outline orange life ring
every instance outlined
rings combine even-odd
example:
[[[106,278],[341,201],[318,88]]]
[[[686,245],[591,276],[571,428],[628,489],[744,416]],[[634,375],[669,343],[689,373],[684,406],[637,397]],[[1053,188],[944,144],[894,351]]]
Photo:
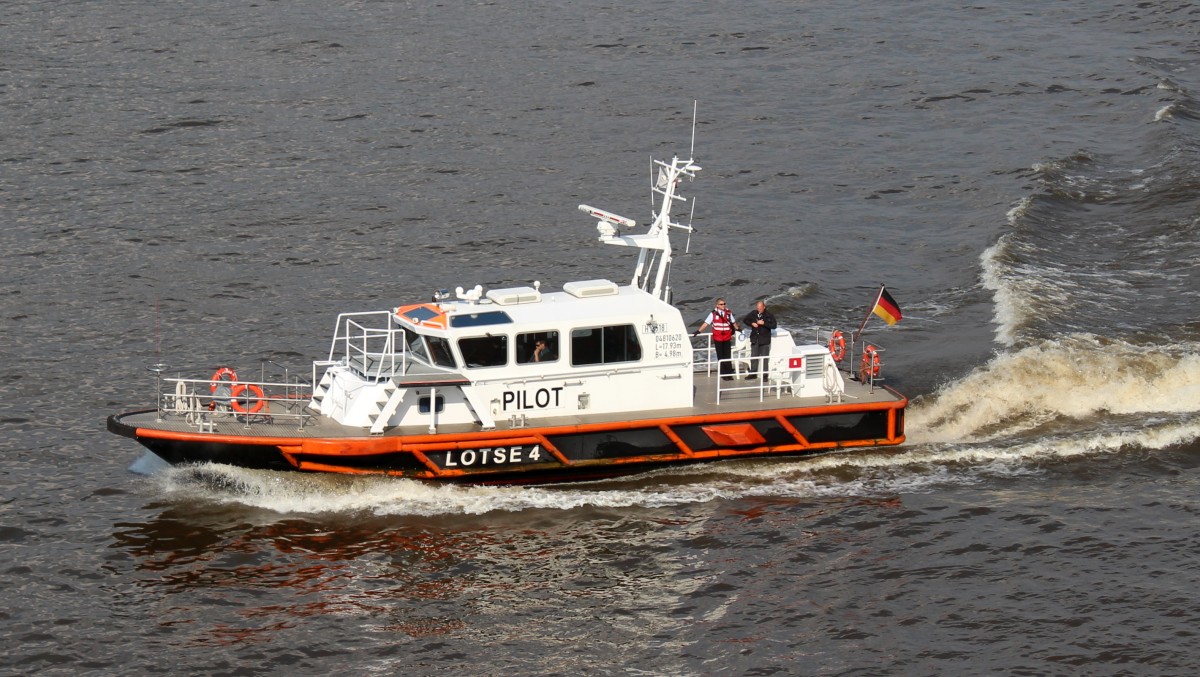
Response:
[[[211,376],[210,389],[210,393],[215,393],[222,378],[227,376],[230,383],[236,383],[237,379],[236,373],[232,368],[226,367],[221,367]]]
[[[841,330],[835,330],[830,337],[828,345],[829,350],[835,362],[840,362],[845,358],[846,352],[846,343]]]
[[[860,366],[860,373],[864,376],[869,375],[873,377],[878,376],[880,372],[881,362],[876,347],[869,344],[865,347]]]
[[[253,414],[261,411],[266,402],[263,390],[258,385],[253,384],[238,383],[232,387],[230,405],[236,412]],[[248,410],[239,397],[248,389],[253,395],[254,403]],[[252,399],[247,396],[247,400]]]

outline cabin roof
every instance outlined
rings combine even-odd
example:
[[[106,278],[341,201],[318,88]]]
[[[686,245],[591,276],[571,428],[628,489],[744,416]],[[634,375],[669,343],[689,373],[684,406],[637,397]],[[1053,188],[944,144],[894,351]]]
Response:
[[[507,333],[518,333],[527,327],[531,330],[559,327],[599,326],[615,322],[646,321],[653,314],[658,321],[665,321],[679,313],[677,309],[648,293],[630,285],[620,286],[605,280],[591,280],[563,285],[568,291],[536,292],[531,288],[525,287],[489,292],[488,296],[503,299],[502,304],[486,297],[474,302],[457,300],[443,302],[440,307],[429,304],[419,304],[421,310],[438,309],[442,317],[421,323],[421,328],[440,329],[449,325],[452,334],[471,333],[488,330]],[[399,312],[415,306],[402,306]]]

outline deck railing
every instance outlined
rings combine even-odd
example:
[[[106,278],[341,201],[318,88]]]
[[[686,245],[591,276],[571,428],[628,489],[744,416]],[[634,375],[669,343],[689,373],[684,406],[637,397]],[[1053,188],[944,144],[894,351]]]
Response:
[[[249,427],[251,423],[292,423],[301,428],[312,420],[315,414],[307,408],[312,396],[312,384],[285,375],[284,381],[252,380],[235,380],[183,377],[159,377],[157,398],[159,415],[164,418],[177,417],[201,429],[210,428],[215,422],[236,420]]]
[[[883,355],[887,350],[875,341],[861,340],[854,343],[849,335],[845,335],[846,355],[838,365],[841,371],[873,388],[883,380]],[[719,373],[719,364],[712,346],[711,333],[704,333],[695,338],[693,345],[693,367],[695,371],[702,371],[711,377],[715,370]],[[751,364],[754,358],[736,352],[730,359],[720,361],[728,365],[728,374],[740,380]],[[760,390],[760,398],[773,385],[737,383],[718,384],[718,403],[720,398],[720,392]],[[835,329],[815,327],[810,335],[814,343],[829,347]],[[866,360],[865,369],[863,356],[869,346],[874,349],[874,354]],[[767,381],[779,381],[782,377],[775,373]],[[796,332],[798,343],[802,341],[803,332]],[[775,360],[780,356],[767,356],[767,360]],[[877,357],[879,369],[875,368]]]
[[[843,333],[846,349],[845,358],[838,365],[841,370],[873,388],[878,383],[883,381],[883,355],[888,350],[877,342],[870,340],[862,340],[854,341],[851,333]],[[835,329],[828,330],[818,327],[815,331],[815,339],[818,344],[830,346]],[[874,351],[874,355],[864,360],[864,354],[870,346]],[[876,358],[878,358],[878,369],[876,369]],[[867,366],[864,370],[864,361]]]
[[[704,371],[707,375],[711,375],[713,370],[717,365],[717,359],[713,344],[711,332],[706,332],[691,338],[699,340],[700,345],[692,344],[693,371]],[[740,369],[745,367],[750,359],[748,343],[740,349],[736,347],[737,341],[735,337],[731,358],[734,369]]]
[[[406,370],[409,358],[404,337],[404,330],[392,322],[392,314],[388,311],[370,311],[357,313],[344,313],[339,315],[326,364],[343,362],[370,378],[387,378]]]

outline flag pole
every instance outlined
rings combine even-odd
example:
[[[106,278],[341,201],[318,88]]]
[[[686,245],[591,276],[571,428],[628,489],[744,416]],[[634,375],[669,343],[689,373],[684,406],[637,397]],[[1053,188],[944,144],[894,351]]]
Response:
[[[870,318],[874,310],[878,305],[886,285],[881,284],[879,292],[877,294],[876,300],[872,303],[858,329],[854,333],[852,337],[852,343],[857,341]]]

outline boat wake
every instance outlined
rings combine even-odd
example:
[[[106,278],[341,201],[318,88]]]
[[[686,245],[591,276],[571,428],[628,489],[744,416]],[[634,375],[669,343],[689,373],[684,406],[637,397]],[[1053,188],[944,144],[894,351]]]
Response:
[[[929,459],[902,453],[839,453],[810,459],[737,461],[701,467],[653,472],[621,480],[549,486],[504,487],[437,485],[414,480],[380,477],[348,479],[343,476],[313,475],[252,470],[216,464],[171,467],[154,476],[166,494],[174,499],[206,501],[264,509],[283,514],[352,514],[428,516],[454,514],[466,515],[537,510],[565,511],[580,508],[656,508],[749,498],[813,499],[891,495],[920,490],[947,480],[945,474],[911,473],[908,467],[929,464]]]
[[[1064,434],[1077,429],[1102,431],[1109,425],[1120,425],[1124,419],[1145,423],[1146,415],[1159,414],[1190,419],[1200,408],[1200,356],[1195,346],[1149,347],[1082,334],[1047,340],[1011,353],[1000,354],[987,364],[910,407],[907,426],[909,444],[973,443],[1020,436]]]

